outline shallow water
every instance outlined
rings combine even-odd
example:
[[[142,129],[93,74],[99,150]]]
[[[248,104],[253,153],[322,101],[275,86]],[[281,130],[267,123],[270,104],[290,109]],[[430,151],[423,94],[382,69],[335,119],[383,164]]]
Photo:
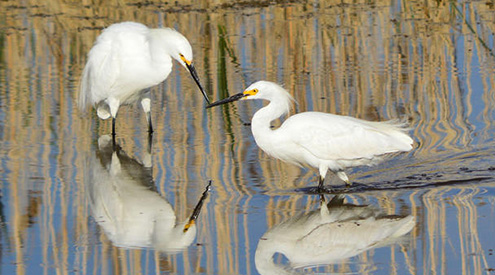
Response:
[[[338,1],[257,1],[235,2],[141,2],[107,1],[103,4],[81,4],[69,1],[51,0],[43,4],[32,1],[0,1],[0,249],[2,274],[268,274],[293,273],[420,274],[495,274],[495,175],[494,149],[495,83],[495,6],[489,1]],[[378,166],[353,168],[347,171],[354,185],[348,189],[333,177],[327,183],[334,194],[325,194],[334,222],[324,231],[319,244],[333,239],[342,241],[320,248],[315,243],[296,246],[296,252],[328,250],[323,261],[315,264],[289,254],[284,242],[301,226],[308,226],[320,213],[320,198],[315,192],[317,170],[296,167],[269,157],[257,148],[247,123],[263,102],[239,102],[206,110],[204,100],[187,72],[176,64],[167,81],[152,89],[155,132],[149,150],[145,117],[138,106],[121,108],[117,122],[117,153],[108,143],[111,122],[99,120],[93,110],[84,115],[76,108],[78,81],[90,47],[103,27],[115,22],[132,20],[155,26],[173,26],[185,35],[192,44],[198,74],[210,97],[216,100],[238,92],[256,80],[267,79],[283,84],[297,100],[297,111],[316,110],[372,120],[407,118],[415,141],[414,151],[390,157]],[[413,228],[401,236],[367,246],[363,237],[399,219],[415,219]],[[180,233],[211,179],[212,186],[194,226],[184,238]]]

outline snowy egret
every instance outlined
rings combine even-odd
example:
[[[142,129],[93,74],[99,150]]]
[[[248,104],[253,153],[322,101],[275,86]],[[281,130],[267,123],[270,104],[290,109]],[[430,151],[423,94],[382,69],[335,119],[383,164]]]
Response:
[[[210,182],[189,218],[183,222],[176,222],[176,216],[174,210],[168,201],[156,191],[152,175],[151,158],[145,155],[142,163],[130,157],[117,145],[112,142],[113,138],[108,135],[99,138],[96,153],[91,162],[91,171],[88,184],[88,194],[92,215],[114,245],[121,247],[150,247],[160,251],[172,253],[180,251],[191,245],[195,238],[197,229],[195,223],[210,189]]]
[[[270,123],[274,120],[289,112],[293,98],[285,89],[275,83],[266,81],[258,81],[250,86],[243,92],[213,103],[207,106],[207,108],[242,99],[264,99],[271,102],[256,112],[252,119],[251,127],[254,138],[258,146],[268,154],[283,161],[298,165],[307,165],[320,169],[319,188],[322,191],[326,172],[330,170],[349,185],[351,184],[343,169],[363,165],[371,165],[379,161],[384,154],[411,150],[413,141],[407,134],[403,124],[395,121],[372,122],[351,117],[319,112],[304,112],[288,117],[278,129],[272,129]]]
[[[112,118],[112,134],[115,135],[115,119],[120,106],[134,103],[139,101],[146,115],[149,132],[153,132],[151,117],[151,104],[149,88],[163,82],[168,76],[172,69],[172,57],[188,70],[208,103],[209,99],[200,83],[196,70],[192,62],[193,56],[191,45],[183,35],[173,29],[167,28],[151,29],[142,24],[133,22],[124,22],[111,25],[100,34],[88,55],[88,60],[82,74],[78,106],[81,110],[85,110],[89,105],[93,105],[97,111],[97,115],[102,119]]]
[[[293,217],[271,228],[260,238],[255,254],[255,264],[259,274],[294,274],[291,269],[327,264],[337,263],[360,254],[368,250],[392,244],[399,241],[401,237],[410,232],[416,224],[414,216],[384,216],[380,211],[369,206],[345,204],[343,196],[337,195],[328,204],[322,203],[320,209]],[[290,267],[275,264],[273,259],[276,252],[284,255],[290,263]]]

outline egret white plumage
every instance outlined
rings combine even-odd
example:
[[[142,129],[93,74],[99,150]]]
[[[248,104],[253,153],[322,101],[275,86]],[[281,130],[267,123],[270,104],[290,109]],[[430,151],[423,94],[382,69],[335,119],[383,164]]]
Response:
[[[130,157],[121,149],[119,145],[112,142],[112,137],[105,135],[98,139],[98,148],[95,152],[95,156],[91,158],[87,188],[90,208],[94,218],[114,245],[127,248],[134,247],[150,247],[160,251],[169,252],[178,252],[190,246],[195,239],[197,230],[196,223],[203,205],[209,193],[211,182],[207,186],[192,213],[186,221],[178,221],[172,205],[157,191],[153,177],[150,151],[145,153],[142,162]]]
[[[411,150],[413,141],[406,133],[407,130],[402,123],[395,121],[372,122],[351,117],[319,112],[305,112],[296,114],[287,118],[278,129],[271,129],[271,122],[288,113],[294,99],[287,91],[276,83],[265,81],[258,81],[250,86],[243,92],[208,105],[207,108],[242,99],[267,99],[270,103],[256,112],[252,118],[251,129],[257,145],[270,156],[297,165],[306,165],[320,169],[319,188],[322,189],[327,171],[331,170],[341,179],[350,185],[350,181],[343,170],[350,167],[365,165],[371,165],[379,161],[381,156],[391,153]]]
[[[398,241],[415,227],[415,219],[413,215],[403,216],[388,216],[369,206],[346,204],[343,196],[337,195],[327,205],[323,199],[320,209],[296,216],[282,222],[272,227],[260,238],[255,255],[255,264],[259,274],[295,274],[292,269],[318,265],[338,263],[371,249],[393,244]],[[289,260],[290,267],[274,263],[274,257],[277,253],[281,253]]]
[[[159,28],[153,29],[139,23],[131,22],[124,22],[111,25],[100,34],[88,55],[88,59],[82,74],[78,106],[84,111],[90,104],[96,108],[98,116],[102,119],[112,118],[112,134],[115,135],[115,119],[120,106],[140,102],[146,116],[150,133],[153,131],[151,119],[151,101],[148,89],[164,81],[172,71],[172,57],[188,70],[208,103],[209,99],[200,83],[196,70],[193,64],[193,54],[191,46],[187,39],[180,33],[170,28]]]

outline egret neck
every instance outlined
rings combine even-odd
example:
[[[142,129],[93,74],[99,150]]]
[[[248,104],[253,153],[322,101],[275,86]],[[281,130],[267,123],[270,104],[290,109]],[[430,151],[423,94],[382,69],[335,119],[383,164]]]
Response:
[[[264,150],[268,150],[270,149],[263,145],[275,142],[278,140],[274,136],[277,130],[271,130],[271,122],[275,120],[288,113],[290,109],[291,99],[289,98],[284,98],[284,100],[272,101],[266,106],[261,109],[255,113],[253,117],[251,126],[253,135],[258,145]]]

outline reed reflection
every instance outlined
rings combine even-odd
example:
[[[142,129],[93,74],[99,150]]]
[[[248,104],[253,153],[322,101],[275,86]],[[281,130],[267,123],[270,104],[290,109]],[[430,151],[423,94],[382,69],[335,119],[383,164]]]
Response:
[[[370,249],[390,245],[399,241],[402,237],[413,229],[416,223],[414,216],[394,216],[382,214],[379,210],[368,205],[356,205],[344,203],[344,195],[335,195],[330,202],[326,203],[324,195],[320,195],[321,207],[316,210],[293,217],[269,229],[260,239],[255,253],[255,264],[259,274],[294,274],[297,268],[337,263],[362,253]],[[290,266],[274,262],[274,256],[278,253],[283,254],[289,262]]]
[[[151,157],[149,148],[142,162],[129,157],[119,145],[114,143],[111,135],[104,135],[98,139],[98,148],[91,162],[91,174],[88,189],[89,202],[92,214],[96,221],[101,227],[110,241],[116,246],[128,248],[152,248],[160,251],[172,253],[182,251],[192,244],[196,236],[197,229],[195,224],[204,202],[208,195],[211,183],[209,183],[189,219],[183,222],[177,223],[175,212],[171,205],[156,189],[152,175]]]

